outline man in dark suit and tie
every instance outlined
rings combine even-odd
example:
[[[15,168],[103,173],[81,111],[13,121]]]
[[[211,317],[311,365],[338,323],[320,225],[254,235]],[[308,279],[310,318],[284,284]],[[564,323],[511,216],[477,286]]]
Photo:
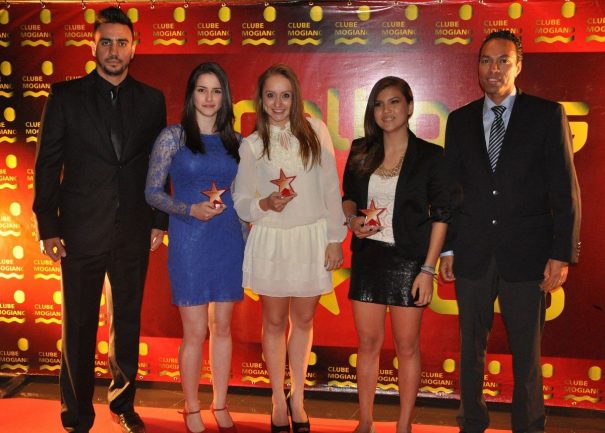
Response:
[[[109,364],[113,379],[108,394],[110,411],[124,432],[145,432],[144,424],[134,410],[135,378],[137,372],[141,305],[149,252],[160,244],[167,221],[166,216],[153,211],[145,202],[144,190],[150,152],[155,138],[166,122],[165,102],[162,92],[137,81],[128,75],[128,69],[135,52],[133,24],[119,8],[110,7],[99,12],[95,23],[92,50],[97,62],[96,70],[83,78],[54,84],[44,111],[36,158],[34,210],[44,253],[54,261],[61,260],[63,301],[62,356],[60,379],[63,427],[70,432],[89,432],[94,422],[93,404],[95,347],[102,287],[106,273],[112,289],[108,291],[108,310],[110,318]]]
[[[446,128],[445,158],[448,169],[461,188],[461,198],[451,228],[450,250],[442,255],[440,269],[445,280],[453,282],[455,274],[461,341],[461,367],[460,374],[461,402],[458,422],[463,433],[483,432],[488,427],[489,418],[482,392],[487,338],[492,326],[494,301],[498,297],[512,355],[514,382],[512,409],[512,430],[516,433],[544,432],[545,420],[540,357],[540,347],[545,315],[545,294],[562,286],[567,277],[568,264],[578,261],[579,250],[580,194],[573,162],[572,136],[561,104],[525,94],[514,86],[522,67],[521,40],[507,30],[489,34],[481,46],[478,67],[479,82],[485,96],[451,113]]]

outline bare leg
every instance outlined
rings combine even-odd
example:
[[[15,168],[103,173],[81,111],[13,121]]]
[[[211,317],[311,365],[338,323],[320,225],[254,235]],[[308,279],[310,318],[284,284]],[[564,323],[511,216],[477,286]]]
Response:
[[[392,331],[399,364],[398,375],[398,380],[400,400],[400,411],[396,433],[411,433],[412,415],[420,382],[421,362],[419,341],[420,337],[420,327],[423,312],[423,308],[405,307],[390,307]]]
[[[373,421],[373,406],[376,389],[379,367],[379,358],[384,339],[384,325],[386,313],[386,305],[376,304],[356,301],[352,301],[353,313],[358,339],[357,370],[356,368],[359,405],[359,423],[354,433],[366,433],[372,431]]]
[[[283,426],[288,424],[288,418],[284,390],[285,371],[286,359],[286,333],[288,321],[290,298],[282,298],[266,296],[261,296],[263,317],[262,342],[263,352],[272,388],[272,421],[275,425]]]
[[[228,384],[231,373],[232,345],[231,332],[231,321],[234,302],[214,302],[209,305],[210,351],[210,362],[212,373],[213,400],[211,405],[215,409],[222,409],[226,407]],[[227,409],[214,412],[218,424],[223,427],[229,427],[234,424]]]
[[[313,319],[317,304],[319,300],[319,296],[313,297],[295,297],[291,298],[290,309],[290,330],[288,338],[288,357],[291,381],[290,402],[293,420],[297,422],[305,422],[309,419],[303,407],[304,395],[304,387],[311,348],[313,336]]]
[[[198,398],[198,390],[203,353],[203,345],[207,334],[208,314],[208,305],[201,305],[197,306],[179,307],[183,328],[183,338],[179,352],[179,366],[183,391],[185,398],[185,406],[184,410],[187,412],[193,412],[200,409]],[[204,430],[204,425],[199,413],[186,416],[187,427],[194,432],[200,432]]]

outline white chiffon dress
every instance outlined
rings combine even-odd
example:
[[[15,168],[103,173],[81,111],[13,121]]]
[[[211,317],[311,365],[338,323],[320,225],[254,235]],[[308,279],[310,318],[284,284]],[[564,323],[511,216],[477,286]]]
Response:
[[[243,266],[243,285],[258,294],[276,297],[309,297],[328,293],[333,290],[331,272],[324,269],[325,253],[328,243],[343,241],[346,235],[339,183],[332,142],[327,127],[321,120],[308,118],[321,144],[321,164],[316,164],[309,170],[305,170],[299,154],[299,143],[292,133],[289,124],[283,127],[270,126],[270,159],[265,155],[261,157],[263,146],[262,141],[256,132],[244,139],[240,147],[240,161],[233,189],[234,206],[240,218],[253,224],[246,243]],[[296,176],[291,185],[297,195],[282,212],[264,211],[259,207],[259,201],[277,190],[277,186],[270,181],[280,177],[280,169],[288,176]]]

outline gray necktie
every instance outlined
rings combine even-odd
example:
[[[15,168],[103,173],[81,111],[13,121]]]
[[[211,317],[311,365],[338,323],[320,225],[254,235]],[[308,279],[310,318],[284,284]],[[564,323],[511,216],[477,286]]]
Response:
[[[495,114],[495,118],[491,126],[489,140],[488,154],[492,171],[495,171],[505,135],[505,128],[502,116],[507,107],[501,106],[495,106],[491,108]]]

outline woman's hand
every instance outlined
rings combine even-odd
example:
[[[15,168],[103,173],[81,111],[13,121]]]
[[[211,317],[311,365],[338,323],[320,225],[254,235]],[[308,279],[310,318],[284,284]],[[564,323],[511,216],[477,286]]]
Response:
[[[331,271],[337,269],[341,267],[343,262],[343,254],[342,247],[340,242],[336,242],[332,243],[329,243],[326,248],[325,257],[325,261],[324,266],[327,271]]]
[[[224,205],[217,207],[212,203],[208,201],[203,201],[192,205],[190,211],[190,215],[201,221],[207,222],[214,217],[222,213],[227,206]]]
[[[415,279],[412,286],[411,294],[414,299],[417,297],[417,300],[414,302],[416,306],[423,306],[427,305],[431,302],[432,298],[433,288],[433,283],[434,277],[429,274],[424,272],[420,272]]]
[[[275,212],[282,212],[286,206],[297,194],[293,194],[285,197],[278,192],[274,192],[265,198],[260,200],[259,204],[260,208],[264,211],[271,210]]]
[[[357,238],[362,239],[373,235],[377,233],[382,230],[382,226],[373,226],[365,225],[365,217],[361,216],[350,219],[349,226],[353,233]]]

